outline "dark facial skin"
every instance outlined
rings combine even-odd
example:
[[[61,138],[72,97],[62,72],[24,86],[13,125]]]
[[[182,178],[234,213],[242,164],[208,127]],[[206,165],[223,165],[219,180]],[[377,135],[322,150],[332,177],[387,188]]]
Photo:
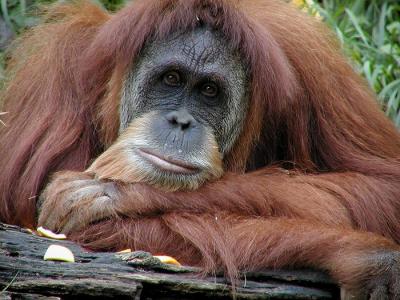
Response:
[[[238,54],[230,49],[222,36],[216,32],[205,28],[198,28],[192,32],[174,35],[165,41],[151,43],[145,48],[141,57],[125,80],[120,107],[120,133],[124,133],[128,127],[147,127],[134,130],[131,147],[140,149],[149,153],[162,157],[166,157],[187,169],[186,171],[157,165],[156,172],[165,171],[181,176],[191,175],[209,165],[210,140],[215,140],[221,159],[229,151],[238,138],[241,131],[248,107],[246,90],[247,82],[245,69]],[[138,119],[145,120],[145,125],[134,125]],[[154,163],[139,166],[145,168],[154,167]]]

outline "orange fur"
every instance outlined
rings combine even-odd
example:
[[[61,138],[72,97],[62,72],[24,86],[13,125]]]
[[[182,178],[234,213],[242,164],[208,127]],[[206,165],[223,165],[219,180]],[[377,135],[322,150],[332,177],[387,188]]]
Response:
[[[117,139],[119,92],[125,76],[149,39],[162,39],[178,29],[191,31],[196,25],[198,19],[221,32],[234,49],[241,54],[249,73],[249,109],[246,123],[238,141],[223,160],[225,174],[221,179],[207,184],[194,191],[166,192],[144,184],[115,183],[119,196],[116,209],[120,216],[87,227],[81,232],[75,232],[72,237],[90,248],[103,250],[138,249],[174,256],[186,263],[201,265],[210,272],[223,267],[232,279],[239,271],[269,267],[310,266],[327,269],[344,287],[355,288],[386,269],[373,263],[370,258],[381,252],[397,250],[400,237],[400,134],[379,109],[374,96],[365,83],[352,69],[340,52],[338,44],[321,23],[281,0],[145,0],[135,2],[112,16],[89,4],[57,6],[50,11],[46,22],[21,38],[12,61],[11,79],[4,94],[5,127],[0,129],[0,220],[25,226],[35,226],[35,200],[47,183],[49,175],[62,170],[80,171],[66,174],[66,183],[82,176],[92,178],[90,173],[82,173],[96,157]],[[66,187],[62,184],[50,197],[55,201],[62,201],[59,190]],[[122,153],[115,152],[117,161]]]

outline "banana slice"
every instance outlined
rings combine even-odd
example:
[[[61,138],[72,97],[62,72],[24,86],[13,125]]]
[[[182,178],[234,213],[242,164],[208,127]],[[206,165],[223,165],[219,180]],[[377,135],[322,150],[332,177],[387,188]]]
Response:
[[[126,249],[116,252],[117,253],[128,253],[132,252],[130,248],[129,248],[127,249]]]
[[[168,256],[153,256],[159,259],[162,263],[167,264],[171,264],[179,266],[181,266],[181,265],[175,258]]]
[[[44,228],[40,226],[40,227],[37,228],[37,231],[39,235],[45,237],[53,239],[62,240],[66,239],[66,235],[64,234],[57,234],[53,232],[50,230]]]
[[[57,245],[50,245],[46,252],[44,256],[44,260],[47,261],[58,261],[71,262],[75,262],[74,256],[72,252],[67,248],[63,246]]]

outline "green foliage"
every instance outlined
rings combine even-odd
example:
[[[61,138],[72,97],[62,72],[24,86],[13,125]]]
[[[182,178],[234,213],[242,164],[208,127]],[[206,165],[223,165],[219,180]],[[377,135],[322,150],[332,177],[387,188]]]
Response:
[[[128,1],[129,0],[100,0],[99,2],[101,3],[103,7],[110,11],[115,11],[124,6]]]
[[[25,28],[33,26],[39,22],[39,19],[36,15],[35,17],[33,12],[34,6],[30,1],[28,3],[27,0],[0,0],[1,15],[6,23],[14,32],[18,33]],[[35,3],[35,5],[45,4],[50,3],[50,1],[40,0]],[[28,11],[30,12],[28,15]]]
[[[316,9],[326,22],[336,33],[343,45],[347,54],[352,60],[357,71],[365,77],[370,85],[377,93],[383,108],[388,116],[400,127],[400,4],[398,0],[320,0],[314,2],[313,9]],[[1,15],[12,30],[17,33],[28,27],[35,25],[39,21],[36,12],[38,6],[53,2],[53,0],[0,0]],[[110,11],[116,11],[129,0],[93,0]],[[3,66],[5,61],[0,51],[0,88],[4,72]]]
[[[342,43],[347,54],[352,60],[357,71],[363,75],[367,80],[369,84],[377,93],[383,108],[388,116],[400,127],[400,2],[397,0],[372,0],[368,1],[362,0],[322,0],[318,3],[314,3],[313,8],[316,9],[330,27],[334,30]]]

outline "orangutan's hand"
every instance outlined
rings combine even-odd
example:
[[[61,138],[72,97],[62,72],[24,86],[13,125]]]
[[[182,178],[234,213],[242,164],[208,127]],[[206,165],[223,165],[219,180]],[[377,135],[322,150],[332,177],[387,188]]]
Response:
[[[118,197],[118,191],[115,183],[98,180],[94,179],[89,173],[67,171],[58,173],[44,191],[40,198],[38,210],[39,214],[38,225],[56,232],[61,232],[66,234],[78,231],[91,223],[116,215],[115,208],[115,201]]]

